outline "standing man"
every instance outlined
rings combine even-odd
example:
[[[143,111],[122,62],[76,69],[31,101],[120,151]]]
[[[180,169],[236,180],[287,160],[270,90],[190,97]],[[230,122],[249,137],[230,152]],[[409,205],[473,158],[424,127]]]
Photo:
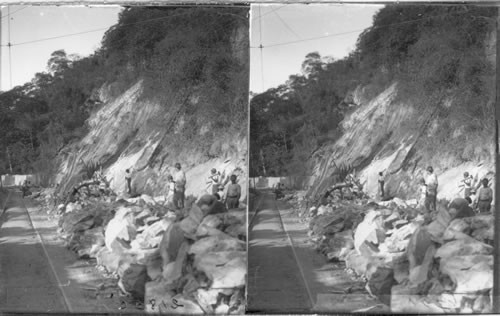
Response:
[[[175,183],[174,194],[174,196],[173,201],[175,206],[180,209],[184,208],[185,190],[186,182],[186,178],[185,174],[183,170],[181,170],[181,166],[179,162],[174,165],[177,170],[173,173],[173,179]]]
[[[128,194],[131,194],[132,190],[131,185],[132,176],[131,175],[130,169],[126,169],[125,178],[126,179],[127,191]]]
[[[486,213],[490,211],[492,199],[493,199],[493,193],[492,189],[488,186],[488,182],[489,182],[487,178],[483,178],[481,182],[483,186],[479,189],[478,193],[477,202],[477,208],[479,209],[479,213]]]
[[[222,178],[221,173],[219,172],[214,168],[213,168],[209,177],[208,178],[207,184],[211,184],[211,188],[212,194],[214,194],[218,193]]]
[[[383,176],[383,172],[379,172],[378,182],[379,184],[379,193],[381,198],[383,198],[385,195],[384,189],[385,177]]]
[[[463,187],[464,189],[464,198],[470,197],[473,179],[473,177],[467,172],[464,173],[464,177],[460,182],[460,183],[459,187]]]
[[[431,211],[436,211],[437,190],[438,186],[438,179],[435,173],[433,173],[433,168],[434,167],[430,166],[427,169],[427,175],[425,180],[425,184],[427,185],[426,205],[428,205],[428,210]]]
[[[239,202],[239,200],[241,196],[241,186],[235,182],[237,178],[234,174],[230,176],[231,184],[229,184],[227,191],[226,204],[226,205],[228,209],[238,208]]]

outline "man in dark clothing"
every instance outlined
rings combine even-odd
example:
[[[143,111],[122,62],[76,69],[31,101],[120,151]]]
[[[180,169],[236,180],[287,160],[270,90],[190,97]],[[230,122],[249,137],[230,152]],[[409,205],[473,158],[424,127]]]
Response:
[[[493,193],[492,189],[488,186],[488,182],[489,182],[487,178],[483,178],[482,183],[483,187],[480,188],[478,192],[477,202],[477,206],[479,210],[479,213],[486,213],[490,211],[492,199],[493,199]]]
[[[235,182],[237,178],[236,175],[231,175],[230,179],[231,181],[231,185],[230,183],[227,190],[226,205],[228,209],[238,208],[239,202],[239,200],[241,196],[241,186]]]
[[[475,215],[474,211],[470,205],[472,202],[469,196],[466,198],[456,198],[451,202],[449,206],[450,214],[452,218],[456,218],[471,217]]]
[[[383,198],[385,196],[384,187],[385,179],[383,175],[383,172],[379,172],[378,182],[379,184],[379,193],[381,198]]]
[[[130,171],[130,169],[126,169],[125,180],[126,178],[127,189],[127,193],[130,194],[132,193],[131,183],[132,179]]]

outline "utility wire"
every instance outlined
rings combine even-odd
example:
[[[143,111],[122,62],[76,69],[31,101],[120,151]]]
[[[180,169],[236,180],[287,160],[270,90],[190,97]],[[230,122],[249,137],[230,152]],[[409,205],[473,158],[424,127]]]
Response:
[[[89,33],[96,32],[104,30],[107,30],[115,26],[110,26],[112,27],[108,27],[91,30],[74,33],[60,35],[58,36],[50,37],[34,40],[18,43],[11,44],[11,46],[16,46],[34,43],[61,38],[74,36]],[[174,15],[163,16],[165,17],[154,18],[146,20],[135,22],[133,23],[123,24],[120,26],[130,26],[149,22],[161,20],[180,16],[191,14],[193,12],[186,12]],[[9,46],[7,45],[1,45],[4,46]]]
[[[263,46],[263,48],[267,48],[286,45],[309,41],[326,38],[334,37],[363,31],[366,29],[359,29],[338,33],[315,37],[308,38],[300,40],[285,42],[279,43]],[[439,17],[446,16],[452,14],[461,14],[469,11],[464,11],[462,12],[456,12],[448,13],[440,15],[436,15],[412,20],[396,23],[379,26],[373,26],[368,28],[374,29],[379,28],[383,28],[401,25],[407,24],[424,20]],[[254,46],[250,48],[255,48]]]
[[[273,13],[274,13],[285,27],[294,35],[300,40],[301,40],[300,35],[299,37],[295,31],[293,31],[293,30],[281,17],[278,13],[279,12],[274,11]]]
[[[18,12],[27,8],[29,7],[27,6],[24,7],[12,12],[11,14],[10,12],[10,17],[11,16]],[[2,19],[8,16],[9,14],[7,14],[1,17]]]
[[[277,11],[286,6],[290,4],[285,4],[267,12],[254,18],[252,20],[260,19],[260,18],[270,14]],[[259,6],[259,13],[260,11],[260,4]]]

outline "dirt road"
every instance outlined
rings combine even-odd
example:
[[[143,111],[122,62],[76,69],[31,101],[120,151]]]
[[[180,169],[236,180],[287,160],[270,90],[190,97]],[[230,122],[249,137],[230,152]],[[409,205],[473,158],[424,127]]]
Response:
[[[363,287],[363,283],[353,281],[345,271],[342,264],[328,263],[324,257],[315,251],[307,235],[307,226],[299,221],[289,206],[285,203],[275,200],[274,195],[267,193],[262,193],[255,203],[255,217],[250,219],[248,255],[249,259],[247,309],[250,313],[299,313],[322,312],[350,312],[365,309],[380,312],[378,302],[367,294]]]
[[[92,262],[77,259],[75,255],[64,247],[63,241],[58,238],[56,220],[48,218],[47,214],[43,214],[29,199],[22,199],[20,192],[11,191],[4,212],[0,219],[0,312],[27,312],[31,313],[52,312],[68,313],[81,312],[95,313],[110,312],[127,312],[126,308],[115,289],[105,289],[107,283]]]

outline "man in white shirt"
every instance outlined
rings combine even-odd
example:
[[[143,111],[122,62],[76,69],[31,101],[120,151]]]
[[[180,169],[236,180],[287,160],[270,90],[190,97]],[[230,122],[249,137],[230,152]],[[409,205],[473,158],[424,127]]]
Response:
[[[223,177],[220,172],[219,172],[214,168],[213,168],[209,177],[208,176],[207,184],[211,185],[211,193],[214,194],[218,193],[219,192],[219,188],[222,182],[222,177]]]
[[[184,208],[185,190],[186,182],[186,178],[185,174],[183,170],[181,170],[181,166],[179,162],[174,165],[177,170],[173,173],[173,179],[175,183],[174,196],[173,201],[175,206],[180,209]]]
[[[425,179],[425,183],[427,187],[426,205],[428,205],[428,210],[431,211],[436,211],[437,190],[438,186],[438,180],[437,175],[433,172],[433,168],[434,167],[430,166],[427,169],[427,174]]]

